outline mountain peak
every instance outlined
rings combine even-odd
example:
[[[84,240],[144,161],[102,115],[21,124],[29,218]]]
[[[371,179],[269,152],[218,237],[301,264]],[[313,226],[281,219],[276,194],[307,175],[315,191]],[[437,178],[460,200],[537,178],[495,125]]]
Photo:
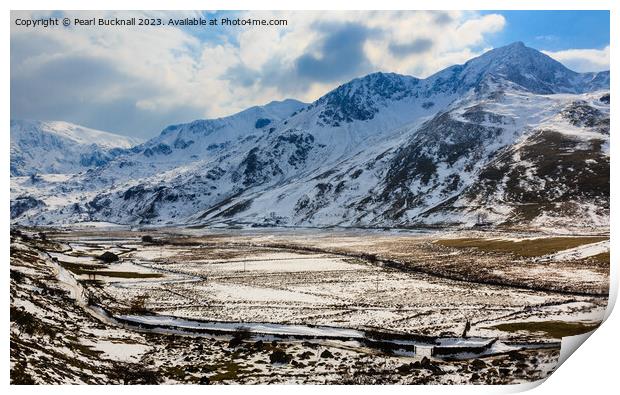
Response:
[[[380,88],[386,85],[407,85],[416,84],[420,80],[412,76],[399,74],[391,72],[385,72],[377,71],[355,79],[347,83],[340,86],[343,87],[355,86],[357,88],[364,86],[371,88]]]
[[[505,46],[507,48],[524,48],[526,47],[524,43],[521,41],[518,41],[514,42]]]
[[[463,66],[461,74],[461,81],[465,82],[464,88],[468,89],[491,77],[491,79],[509,81],[531,92],[540,94],[563,93],[574,93],[583,92],[586,88],[575,82],[579,74],[567,68],[559,62],[538,50],[528,47],[521,41],[490,50],[479,56],[466,62]]]
[[[472,64],[484,64],[488,67],[495,68],[502,66],[517,67],[557,68],[570,71],[559,62],[539,51],[533,48],[527,47],[523,42],[519,41],[505,46],[495,48],[486,52],[480,56],[465,63],[465,65]]]
[[[379,106],[384,106],[391,102],[401,100],[412,95],[415,91],[414,87],[419,84],[420,80],[414,77],[393,73],[376,72],[357,78],[339,86],[312,103],[308,108],[324,106],[319,116],[322,124],[336,127],[343,123],[349,123],[355,120],[364,121],[372,119],[379,110]]]

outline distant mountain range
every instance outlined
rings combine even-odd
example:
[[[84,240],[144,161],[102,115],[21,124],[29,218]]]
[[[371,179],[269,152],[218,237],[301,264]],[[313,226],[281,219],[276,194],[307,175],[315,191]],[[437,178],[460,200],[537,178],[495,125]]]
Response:
[[[12,120],[10,132],[11,136],[11,176],[21,176],[42,173],[77,173],[85,169],[103,165],[119,155],[126,153],[127,149],[139,144],[140,140],[91,129],[66,122],[54,121],[24,121]]]
[[[389,73],[374,73],[342,85],[310,104],[287,100],[249,109],[228,117],[169,126],[154,138],[137,146],[127,139],[63,123],[11,122],[11,213],[13,222],[44,225],[90,221],[104,221],[127,224],[231,226],[400,227],[490,224],[523,227],[607,227],[609,219],[609,72],[575,73],[537,50],[515,43],[488,52],[461,65],[452,66],[424,79]],[[96,145],[87,145],[87,133],[97,133]]]

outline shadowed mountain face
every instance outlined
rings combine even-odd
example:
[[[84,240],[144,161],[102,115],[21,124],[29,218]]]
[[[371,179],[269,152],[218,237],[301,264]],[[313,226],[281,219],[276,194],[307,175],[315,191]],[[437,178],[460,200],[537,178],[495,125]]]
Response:
[[[609,73],[576,73],[536,50],[517,43],[490,51],[462,65],[452,66],[425,79],[379,72],[348,82],[310,104],[287,100],[249,109],[229,117],[170,126],[157,137],[94,163],[88,170],[74,169],[61,178],[42,175],[36,180],[15,176],[12,181],[12,221],[33,224],[50,224],[81,221],[106,221],[122,223],[276,226],[400,226],[474,224],[482,215],[486,222],[516,226],[609,226]],[[12,175],[31,174],[25,169]]]

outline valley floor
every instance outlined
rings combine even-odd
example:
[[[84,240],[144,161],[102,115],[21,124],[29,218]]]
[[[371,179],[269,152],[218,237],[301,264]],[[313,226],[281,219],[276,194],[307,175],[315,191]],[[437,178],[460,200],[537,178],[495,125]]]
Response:
[[[121,384],[148,383],[486,383],[503,384],[533,381],[546,377],[556,367],[561,337],[592,331],[604,317],[609,283],[609,248],[607,235],[573,236],[478,232],[407,232],[294,230],[208,231],[198,229],[104,230],[57,230],[13,229],[11,235],[11,382],[16,383],[117,383]],[[106,252],[111,261],[98,259]]]

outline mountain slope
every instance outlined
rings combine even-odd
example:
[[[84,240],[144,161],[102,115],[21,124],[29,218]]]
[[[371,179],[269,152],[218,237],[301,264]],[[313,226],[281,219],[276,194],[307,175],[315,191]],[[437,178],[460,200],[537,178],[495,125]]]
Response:
[[[14,221],[43,224],[99,220],[123,223],[276,226],[406,226],[460,224],[470,226],[482,215],[491,223],[515,226],[550,223],[586,226],[606,226],[609,210],[609,73],[576,73],[538,51],[517,43],[488,52],[462,65],[452,66],[426,79],[377,72],[344,84],[309,105],[292,101],[276,102],[224,118],[167,127],[159,136],[88,172],[63,180],[62,185],[52,180],[32,186],[26,182],[13,182]],[[63,195],[63,201],[51,197]]]
[[[307,104],[290,99],[279,102],[275,101],[263,106],[255,106],[228,117],[206,120],[199,120],[188,123],[169,126],[153,139],[134,147],[125,155],[110,163],[93,170],[87,179],[92,180],[98,177],[101,181],[100,186],[104,186],[108,183],[131,182],[135,177],[143,178],[160,175],[169,171],[178,172],[186,171],[191,167],[209,163],[222,155],[229,155],[240,150],[247,150],[259,139],[270,131],[273,126]]]
[[[11,140],[11,176],[21,176],[42,173],[75,173],[90,167],[100,166],[108,162],[139,142],[139,140],[92,129],[65,122],[55,121],[34,121],[12,120],[10,132]]]

